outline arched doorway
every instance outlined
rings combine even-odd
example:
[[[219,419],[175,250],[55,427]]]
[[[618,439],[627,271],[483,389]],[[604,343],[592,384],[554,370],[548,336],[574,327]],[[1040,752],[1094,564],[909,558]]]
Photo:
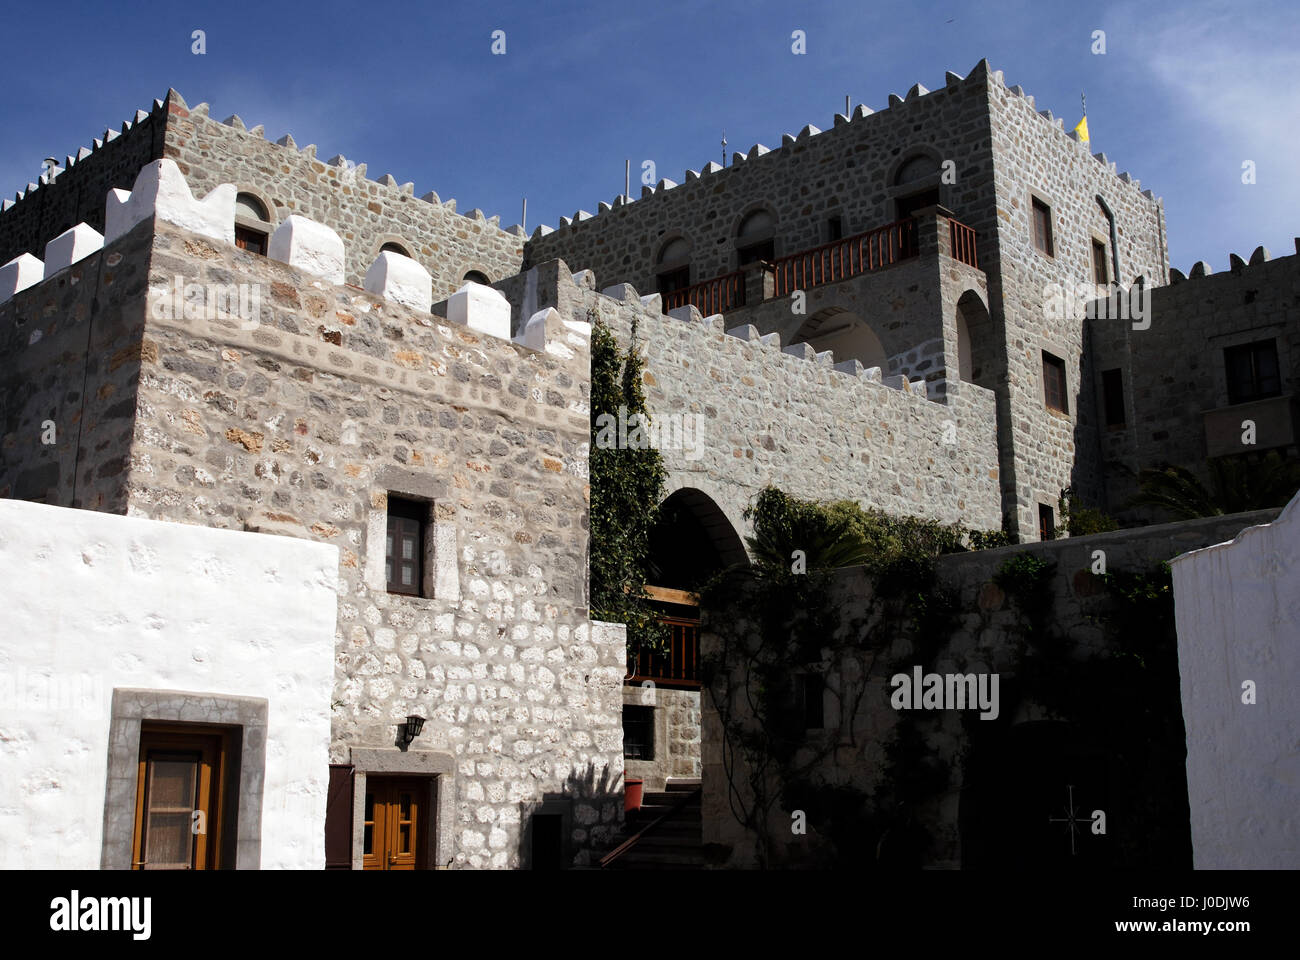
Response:
[[[989,313],[979,294],[972,290],[966,290],[958,300],[955,315],[957,342],[958,380],[993,389],[997,380],[996,359],[996,347],[993,328]]]
[[[842,308],[832,307],[817,312],[806,320],[793,337],[791,344],[808,343],[816,352],[833,351],[836,362],[857,358],[865,367],[879,367],[883,373],[888,373],[888,359],[883,345],[871,326],[856,315]]]

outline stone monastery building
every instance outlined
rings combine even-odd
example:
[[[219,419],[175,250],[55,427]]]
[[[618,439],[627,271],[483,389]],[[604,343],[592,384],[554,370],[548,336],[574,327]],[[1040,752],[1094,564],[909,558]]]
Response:
[[[668,514],[689,528],[656,561],[658,590],[682,639],[692,634],[691,590],[701,573],[745,559],[745,507],[764,486],[1008,533],[1022,542],[1058,536],[1060,491],[1118,513],[1133,490],[1127,469],[1241,453],[1235,426],[1247,414],[1259,423],[1252,452],[1295,449],[1293,394],[1300,371],[1296,257],[1234,256],[1226,273],[1169,266],[1163,203],[981,61],[972,72],[795,134],[607,203],[528,234],[345,160],[189,106],[175,91],[32,184],[0,213],[0,572],[14,574],[4,655],[20,685],[0,723],[17,748],[1,761],[4,866],[523,867],[594,864],[623,838],[623,774],[644,776],[650,788],[701,777],[699,680],[686,660],[660,669],[658,690],[627,684],[623,627],[590,620],[587,602],[590,317],[598,312],[625,342],[634,323],[647,360],[646,397],[656,417],[698,417],[698,444],[666,450]],[[172,776],[214,825],[195,841],[156,799]],[[36,816],[66,824],[61,834],[26,830]],[[52,713],[27,721],[38,685]],[[63,752],[60,741],[75,728],[84,750]],[[71,610],[48,630],[50,608]]]

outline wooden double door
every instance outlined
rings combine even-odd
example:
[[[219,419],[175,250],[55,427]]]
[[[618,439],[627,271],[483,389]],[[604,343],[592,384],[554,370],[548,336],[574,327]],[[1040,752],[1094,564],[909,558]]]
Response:
[[[367,777],[365,791],[363,866],[364,870],[413,870],[426,868],[425,850],[428,844],[427,825],[432,788],[429,779],[416,777]]]

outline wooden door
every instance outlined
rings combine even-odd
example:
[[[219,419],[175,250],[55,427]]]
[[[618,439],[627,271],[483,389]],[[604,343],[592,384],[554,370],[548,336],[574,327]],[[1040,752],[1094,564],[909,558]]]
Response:
[[[427,818],[426,803],[430,784],[424,779],[368,777],[366,785],[363,850],[363,868],[367,870],[412,870],[424,868],[423,848],[426,842],[424,831]]]
[[[143,729],[139,756],[132,868],[137,869],[164,870],[219,869],[224,762],[227,751],[226,737],[222,732],[178,726],[153,726]]]

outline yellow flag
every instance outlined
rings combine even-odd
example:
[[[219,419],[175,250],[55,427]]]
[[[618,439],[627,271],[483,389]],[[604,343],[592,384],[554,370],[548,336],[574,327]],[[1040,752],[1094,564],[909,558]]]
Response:
[[[1090,141],[1086,115],[1085,115],[1076,126],[1074,130],[1081,142],[1089,145]]]

